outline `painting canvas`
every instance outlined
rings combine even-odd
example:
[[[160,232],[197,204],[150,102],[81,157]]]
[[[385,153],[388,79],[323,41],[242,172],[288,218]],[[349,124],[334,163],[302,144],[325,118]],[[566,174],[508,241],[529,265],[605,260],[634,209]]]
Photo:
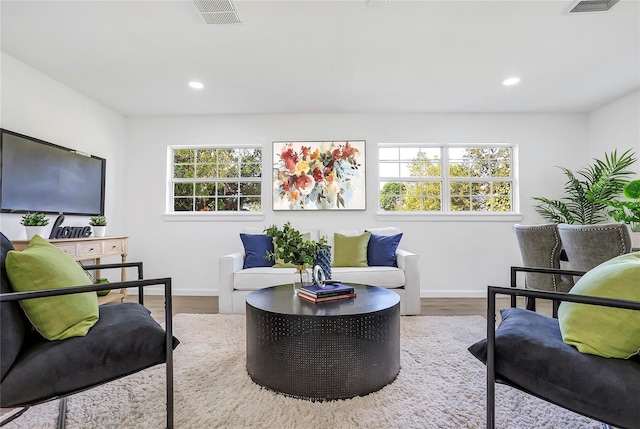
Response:
[[[366,210],[365,173],[365,141],[357,141],[315,141],[293,142],[274,142],[273,147],[274,164],[273,169],[273,210]]]

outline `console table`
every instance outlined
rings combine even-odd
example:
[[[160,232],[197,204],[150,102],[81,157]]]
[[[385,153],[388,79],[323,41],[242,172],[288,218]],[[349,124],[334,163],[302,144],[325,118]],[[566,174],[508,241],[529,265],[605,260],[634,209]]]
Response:
[[[63,250],[76,261],[95,260],[98,265],[102,257],[120,255],[122,264],[126,262],[127,254],[127,236],[113,236],[109,237],[95,237],[63,239],[53,239],[49,240],[50,243]],[[125,302],[127,295],[127,289],[120,289],[120,291],[112,291],[107,295],[98,297],[99,304],[103,304],[115,301]],[[15,249],[19,251],[26,249],[29,243],[29,240],[16,240],[11,242]],[[126,281],[126,272],[124,267],[121,271],[121,281]],[[99,278],[101,272],[97,269],[95,273],[95,278]]]

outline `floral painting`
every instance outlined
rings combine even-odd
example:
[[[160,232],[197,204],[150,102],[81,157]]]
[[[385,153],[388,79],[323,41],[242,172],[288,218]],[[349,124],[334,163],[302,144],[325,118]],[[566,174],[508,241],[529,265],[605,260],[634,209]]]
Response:
[[[329,141],[327,142],[274,142],[273,153],[274,161],[273,210],[328,210],[338,209],[365,210],[365,141]]]

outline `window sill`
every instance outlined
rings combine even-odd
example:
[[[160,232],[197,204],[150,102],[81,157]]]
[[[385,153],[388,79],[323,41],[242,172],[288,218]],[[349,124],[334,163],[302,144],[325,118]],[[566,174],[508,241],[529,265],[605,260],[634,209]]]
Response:
[[[396,212],[378,212],[375,217],[380,220],[385,220],[392,219],[396,220],[417,221],[453,222],[519,222],[523,220],[523,215],[518,213],[471,213],[467,212],[461,213],[418,213]]]
[[[201,221],[208,222],[233,221],[238,221],[242,222],[249,221],[263,221],[265,216],[263,212],[186,212],[182,213],[167,213],[162,215],[162,221],[173,222],[171,221],[182,222]]]

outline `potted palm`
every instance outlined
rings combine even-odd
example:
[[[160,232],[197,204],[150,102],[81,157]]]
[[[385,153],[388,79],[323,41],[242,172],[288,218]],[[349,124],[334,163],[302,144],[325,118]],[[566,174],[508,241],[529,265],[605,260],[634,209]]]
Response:
[[[44,214],[39,212],[31,213],[30,212],[22,216],[21,224],[25,226],[27,240],[31,240],[35,235],[40,235],[38,236],[44,237],[44,231],[49,222],[48,218]]]
[[[281,229],[273,225],[265,229],[266,234],[273,239],[274,249],[274,253],[269,253],[264,257],[269,258],[282,259],[286,265],[287,263],[296,265],[300,279],[300,284],[305,284],[305,276],[308,276],[307,268],[313,266],[315,260],[319,249],[319,245],[324,244],[322,240],[318,243],[310,240],[305,240],[303,236],[299,231],[292,227],[290,222],[286,222]]]
[[[90,226],[92,227],[93,235],[96,237],[105,237],[107,222],[105,216],[91,216],[89,222]]]
[[[606,210],[609,202],[615,200],[622,190],[624,185],[630,182],[627,178],[635,173],[627,169],[636,161],[632,150],[628,150],[618,157],[617,150],[605,155],[605,160],[594,159],[594,164],[574,172],[564,167],[560,167],[567,177],[564,188],[566,196],[558,201],[542,197],[533,197],[537,202],[536,211],[546,220],[556,223],[579,224],[585,225],[601,223],[609,219]]]

